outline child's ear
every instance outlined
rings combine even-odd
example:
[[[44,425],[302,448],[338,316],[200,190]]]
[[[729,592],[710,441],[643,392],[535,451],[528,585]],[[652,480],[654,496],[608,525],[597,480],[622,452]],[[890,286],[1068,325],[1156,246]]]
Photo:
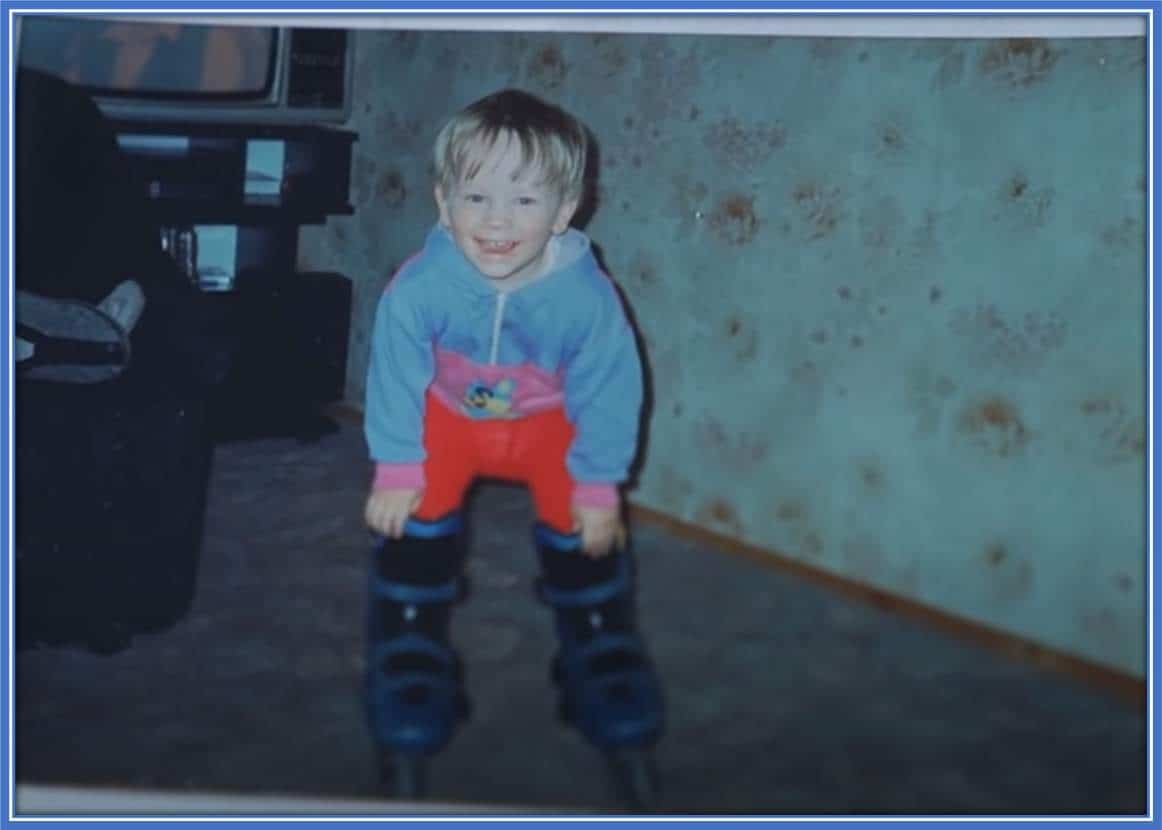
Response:
[[[437,183],[434,187],[434,196],[438,207],[439,215],[439,222],[443,227],[448,228],[451,226],[449,209],[447,199],[441,184]]]
[[[564,233],[567,229],[575,214],[579,205],[579,198],[571,198],[563,201],[558,211],[553,224],[553,232],[558,235]]]

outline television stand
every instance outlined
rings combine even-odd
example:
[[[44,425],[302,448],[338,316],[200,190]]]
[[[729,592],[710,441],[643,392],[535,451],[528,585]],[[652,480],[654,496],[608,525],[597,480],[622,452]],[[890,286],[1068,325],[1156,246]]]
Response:
[[[314,441],[338,427],[320,413],[324,405],[343,399],[351,308],[351,282],[340,274],[296,271],[299,227],[325,222],[329,216],[354,213],[348,201],[353,132],[325,127],[227,123],[135,122],[115,122],[119,144],[128,158],[134,179],[149,197],[158,223],[159,245],[172,256],[186,277],[205,293],[221,331],[234,346],[230,371],[212,397],[211,416],[218,441],[285,436]]]
[[[232,291],[206,294],[221,329],[234,346],[228,374],[211,395],[211,418],[216,439],[223,442],[269,437],[292,437],[304,442],[316,441],[338,428],[322,411],[326,405],[344,398],[352,283],[341,274],[321,272],[271,273],[248,273]]]

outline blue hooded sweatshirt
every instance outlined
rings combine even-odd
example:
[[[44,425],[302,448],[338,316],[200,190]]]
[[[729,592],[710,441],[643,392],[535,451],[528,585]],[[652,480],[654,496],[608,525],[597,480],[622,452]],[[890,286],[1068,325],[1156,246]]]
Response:
[[[400,268],[379,301],[373,332],[365,409],[365,431],[372,458],[377,462],[376,486],[423,487],[423,403],[429,389],[453,410],[472,418],[515,418],[562,406],[576,433],[565,464],[578,485],[574,501],[606,505],[616,498],[616,484],[625,481],[636,447],[642,398],[642,368],[633,334],[614,284],[599,268],[586,235],[572,228],[554,239],[553,263],[541,277],[507,290],[480,274],[439,224],[429,232],[423,249]]]

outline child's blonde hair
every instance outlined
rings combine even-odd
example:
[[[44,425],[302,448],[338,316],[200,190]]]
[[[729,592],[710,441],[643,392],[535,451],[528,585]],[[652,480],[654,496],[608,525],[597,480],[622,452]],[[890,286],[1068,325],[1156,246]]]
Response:
[[[523,91],[508,89],[491,94],[471,104],[447,122],[437,136],[434,149],[434,162],[437,181],[446,193],[460,180],[470,181],[479,170],[482,161],[479,150],[490,151],[501,139],[514,138],[520,143],[523,169],[536,165],[545,174],[545,183],[558,187],[565,199],[580,199],[584,189],[588,138],[584,127],[573,117],[561,109]]]

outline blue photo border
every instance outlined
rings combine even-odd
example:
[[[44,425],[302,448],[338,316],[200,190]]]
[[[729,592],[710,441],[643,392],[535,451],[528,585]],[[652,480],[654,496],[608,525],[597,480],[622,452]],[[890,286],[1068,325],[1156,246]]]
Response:
[[[1034,0],[1022,3],[983,0],[956,3],[907,0],[890,3],[853,0],[846,2],[762,2],[754,0],[721,3],[668,0],[556,2],[513,0],[506,2],[354,2],[350,0],[328,4],[298,0],[239,2],[228,0],[193,0],[189,2],[126,0],[107,3],[0,0],[0,47],[3,108],[0,112],[0,141],[4,162],[0,172],[0,259],[5,277],[0,284],[2,390],[0,464],[3,474],[0,526],[3,542],[0,587],[4,614],[0,623],[0,704],[4,717],[0,731],[0,826],[27,824],[46,827],[97,826],[155,827],[197,824],[241,826],[257,823],[323,823],[336,826],[359,823],[467,825],[471,823],[562,824],[571,825],[681,823],[710,824],[775,823],[809,827],[847,826],[869,821],[907,826],[945,824],[1003,827],[1040,823],[1094,826],[1155,825],[1155,785],[1158,775],[1153,756],[1159,733],[1155,716],[1153,678],[1159,655],[1155,599],[1159,585],[1154,530],[1159,495],[1154,486],[1154,473],[1160,463],[1154,393],[1160,381],[1154,325],[1161,309],[1153,247],[1159,228],[1157,187],[1158,137],[1155,128],[1159,97],[1154,49],[1162,32],[1162,0],[1135,0],[1119,3]],[[1140,818],[1037,817],[1023,818],[882,817],[878,819],[781,817],[684,817],[588,819],[511,816],[417,816],[395,819],[378,816],[352,816],[297,819],[273,816],[223,816],[19,817],[14,815],[12,676],[14,655],[12,558],[13,440],[11,348],[13,276],[11,253],[13,159],[9,148],[13,107],[11,55],[13,13],[47,11],[163,13],[291,13],[307,15],[442,13],[468,15],[529,14],[702,14],[792,12],[808,15],[857,14],[923,15],[952,13],[974,15],[997,13],[1143,15],[1147,21],[1149,114],[1148,119],[1148,207],[1147,398],[1149,421],[1147,480],[1148,599],[1147,710],[1149,733],[1147,815]]]

